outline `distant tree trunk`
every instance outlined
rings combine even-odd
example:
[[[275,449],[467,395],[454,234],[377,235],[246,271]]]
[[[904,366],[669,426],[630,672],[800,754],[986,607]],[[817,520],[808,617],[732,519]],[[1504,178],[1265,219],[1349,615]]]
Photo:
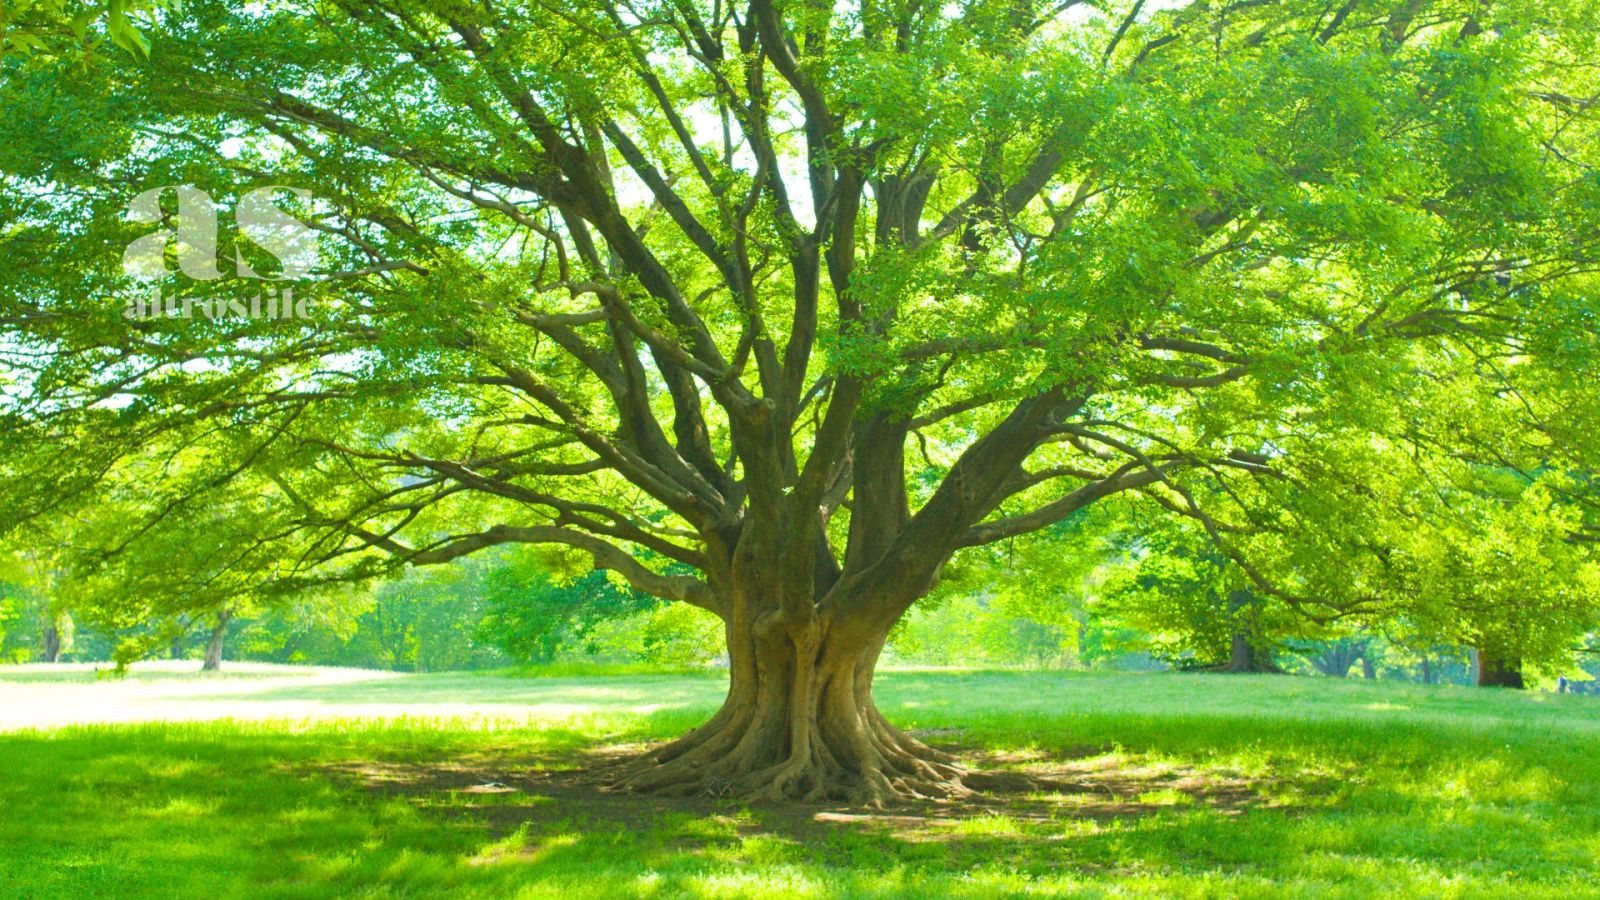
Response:
[[[169,659],[174,660],[180,660],[184,658],[183,640],[181,636],[173,639],[169,645]]]
[[[1324,675],[1335,678],[1343,678],[1347,677],[1353,662],[1342,647],[1333,647],[1310,659],[1313,666]]]
[[[1348,678],[1349,671],[1358,660],[1364,659],[1367,642],[1348,639],[1341,639],[1328,646],[1319,654],[1309,658],[1312,665],[1326,676],[1340,678]]]
[[[55,663],[59,662],[62,649],[62,643],[60,631],[56,622],[52,620],[45,625],[42,630],[41,661],[48,663]]]
[[[231,611],[226,608],[220,608],[216,614],[216,623],[211,632],[207,646],[202,671],[213,672],[220,670],[225,634],[232,615]]]
[[[1260,653],[1245,632],[1235,632],[1232,636],[1229,662],[1218,670],[1227,673],[1280,673],[1284,671],[1272,661],[1270,654]]]
[[[1523,676],[1521,659],[1517,657],[1501,657],[1479,650],[1478,655],[1476,685],[1480,687],[1504,687],[1518,689],[1524,689],[1526,685]]]
[[[1377,676],[1376,668],[1372,660],[1369,655],[1363,655],[1361,660],[1363,673],[1363,677],[1368,680],[1376,680]]]
[[[1241,629],[1233,632],[1231,638],[1230,655],[1228,663],[1220,667],[1220,671],[1228,673],[1277,673],[1282,671],[1272,660],[1270,653],[1263,653],[1258,650],[1247,631]],[[1254,599],[1248,591],[1234,591],[1229,598],[1230,609],[1234,612],[1235,621],[1239,621],[1243,609],[1253,603]]]
[[[1433,684],[1434,680],[1430,657],[1426,654],[1421,655],[1421,676],[1423,684]]]

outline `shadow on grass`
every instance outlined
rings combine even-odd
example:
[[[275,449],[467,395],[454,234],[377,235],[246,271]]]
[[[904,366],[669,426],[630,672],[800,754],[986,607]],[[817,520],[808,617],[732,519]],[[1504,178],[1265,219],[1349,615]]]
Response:
[[[1024,678],[1017,710],[990,680],[959,686],[918,676],[885,690],[887,710],[931,742],[958,749],[983,767],[1022,768],[1074,783],[1074,791],[867,812],[838,807],[746,807],[705,798],[671,801],[597,792],[591,772],[612,754],[686,731],[709,709],[703,701],[646,715],[603,710],[580,722],[507,727],[495,722],[223,723],[77,728],[0,736],[0,896],[516,896],[997,896],[1080,892],[1228,896],[1589,895],[1600,874],[1600,770],[1587,714],[1562,705],[1519,719],[1524,700],[1388,692],[1390,706],[1438,706],[1429,716],[1367,709],[1376,693],[1342,689],[1343,704],[1321,700],[1323,716],[1276,705],[1292,686],[1248,682],[1079,682],[1122,691],[1052,697]],[[459,675],[432,684],[458,703],[463,690],[652,689],[655,684],[569,685]],[[988,692],[988,714],[940,705],[963,691]],[[350,697],[384,683],[330,686],[327,702],[385,702]],[[413,683],[409,694],[377,693],[426,711]],[[714,704],[720,685],[685,686],[668,681],[663,690],[708,690]]]
[[[1076,868],[1112,865],[1119,822],[1148,818],[1180,831],[1197,816],[1243,816],[1261,798],[1196,789],[1186,803],[1182,785],[1161,774],[1135,785],[1123,775],[1089,776],[1083,796],[978,800],[960,807],[928,805],[874,816],[839,807],[736,807],[704,797],[678,801],[597,792],[586,772],[608,757],[592,749],[593,735],[566,729],[470,734],[390,728],[314,728],[297,736],[254,724],[65,729],[51,734],[0,735],[0,754],[11,763],[11,777],[0,789],[0,882],[7,896],[180,896],[253,893],[269,896],[342,896],[354,893],[505,896],[527,888],[586,896],[630,896],[659,878],[672,895],[793,896],[792,889],[888,896],[871,874],[892,866],[905,869],[903,893],[926,895],[975,877],[1030,881],[1059,868],[1063,841],[1071,841]]]

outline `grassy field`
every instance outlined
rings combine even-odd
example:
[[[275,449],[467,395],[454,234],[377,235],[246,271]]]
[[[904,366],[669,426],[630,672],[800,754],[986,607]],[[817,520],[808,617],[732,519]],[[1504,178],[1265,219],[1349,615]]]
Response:
[[[892,672],[880,676],[879,701],[892,719],[982,765],[1042,772],[1077,786],[1071,792],[867,813],[838,807],[750,808],[708,799],[672,803],[596,792],[582,770],[618,752],[684,731],[714,708],[723,686],[714,676],[624,674],[585,677],[427,676],[256,667],[216,678],[154,669],[113,684],[80,669],[0,668],[0,897],[178,896],[787,897],[1211,896],[1218,897],[1600,897],[1600,701],[1590,698],[1280,677],[1023,673]]]

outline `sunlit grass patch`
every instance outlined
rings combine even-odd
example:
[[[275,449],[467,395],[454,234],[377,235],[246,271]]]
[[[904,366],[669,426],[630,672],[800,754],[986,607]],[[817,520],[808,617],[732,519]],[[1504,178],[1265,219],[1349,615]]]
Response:
[[[882,812],[836,807],[747,807],[699,797],[675,801],[596,792],[590,767],[690,728],[710,710],[716,684],[654,675],[575,685],[570,710],[549,712],[550,678],[524,699],[541,713],[431,714],[457,695],[515,696],[530,680],[490,676],[419,676],[350,690],[380,690],[398,702],[416,685],[406,717],[81,726],[0,735],[0,894],[43,897],[146,896],[780,897],[1187,896],[1595,896],[1600,871],[1600,704],[1572,698],[1274,678],[893,672],[882,675],[879,694],[890,717],[984,765],[1039,773],[1061,783],[1053,790]],[[631,696],[678,691],[684,705],[641,713]]]

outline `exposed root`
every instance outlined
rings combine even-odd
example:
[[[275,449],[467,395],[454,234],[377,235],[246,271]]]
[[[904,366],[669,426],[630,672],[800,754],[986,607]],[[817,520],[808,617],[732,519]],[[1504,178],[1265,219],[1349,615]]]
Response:
[[[748,802],[842,802],[877,809],[914,801],[948,801],[990,789],[1027,789],[1016,778],[968,770],[950,755],[930,748],[900,731],[873,727],[854,736],[859,746],[837,751],[827,740],[812,740],[800,751],[773,758],[760,752],[761,743],[728,727],[709,734],[699,732],[619,764],[608,775],[605,790],[673,796],[703,796]]]
[[[1018,780],[974,774],[951,755],[929,747],[886,721],[871,700],[871,681],[883,635],[868,640],[826,627],[817,619],[785,619],[774,610],[755,623],[730,619],[730,686],[727,701],[709,722],[687,735],[617,766],[606,777],[606,790],[673,796],[698,796],[756,802],[839,801],[877,808],[908,802],[943,801],[968,797],[987,786],[1010,786]]]

